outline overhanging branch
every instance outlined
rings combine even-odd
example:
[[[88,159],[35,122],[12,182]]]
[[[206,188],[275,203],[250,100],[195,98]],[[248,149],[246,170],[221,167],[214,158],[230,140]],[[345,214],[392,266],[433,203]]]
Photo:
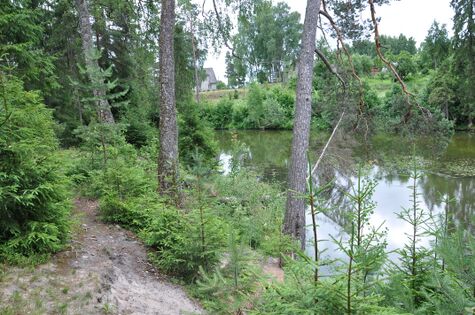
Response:
[[[408,111],[405,115],[404,121],[407,121],[411,115],[412,106],[413,106],[410,100],[411,98],[415,98],[415,95],[409,91],[406,85],[394,66],[384,55],[381,49],[382,45],[381,44],[379,30],[378,21],[377,23],[375,8],[373,0],[367,0],[370,7],[371,17],[372,22],[374,29],[374,35],[376,51],[378,56],[381,60],[390,70],[393,74],[400,85],[405,95],[406,95],[409,106]],[[431,116],[430,111],[426,108],[415,102],[416,105],[423,114],[424,112],[427,116]]]
[[[214,11],[218,22],[219,31],[222,33],[224,45],[230,50],[232,56],[238,59],[242,59],[242,58],[234,53],[234,48],[230,45],[228,41],[229,39],[227,35],[228,34],[224,34],[224,26],[222,22],[220,14],[217,8],[216,1],[217,0],[212,0],[213,6]],[[204,7],[204,2],[203,5]]]
[[[369,127],[367,121],[364,117],[365,107],[366,109],[366,103],[364,97],[364,88],[363,83],[361,79],[357,73],[355,69],[352,57],[346,46],[344,42],[343,35],[341,31],[338,27],[336,23],[328,12],[325,1],[322,0],[323,6],[323,10],[320,10],[320,15],[324,16],[329,22],[331,26],[335,32],[337,36],[337,45],[340,44],[342,49],[348,60],[350,67],[352,75],[358,83],[359,100],[358,113],[358,119],[356,123],[354,128],[356,129],[358,125],[361,117],[364,120],[366,128],[365,138],[368,133]]]
[[[338,78],[338,79],[342,84],[345,89],[346,87],[346,83],[340,75],[330,63],[322,51],[317,48],[316,47],[315,52],[322,61],[326,66],[330,72]]]

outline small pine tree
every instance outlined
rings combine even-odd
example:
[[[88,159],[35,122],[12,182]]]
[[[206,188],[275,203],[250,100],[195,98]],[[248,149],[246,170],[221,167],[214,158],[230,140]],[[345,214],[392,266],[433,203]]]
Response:
[[[445,210],[439,217],[438,224],[434,224],[436,227],[432,234],[435,238],[434,249],[434,257],[435,262],[433,266],[428,284],[424,291],[425,302],[421,309],[436,314],[463,314],[475,311],[475,267],[474,263],[475,255],[475,237],[471,233],[460,227],[455,229],[451,229],[456,223],[451,220],[450,213],[450,206],[456,199],[446,196],[443,198],[445,205]]]
[[[216,268],[212,273],[208,273],[202,269],[200,273],[200,280],[197,281],[198,285],[198,294],[204,301],[205,306],[214,312],[212,314],[243,314],[246,309],[252,304],[251,302],[255,297],[255,291],[259,283],[259,277],[251,260],[251,254],[246,246],[238,237],[236,232],[232,226],[230,226],[228,236],[228,245],[227,249],[228,255],[225,264],[219,268]]]
[[[75,132],[83,141],[84,148],[91,153],[91,160],[94,161],[96,153],[100,153],[102,157],[102,164],[99,168],[106,169],[108,162],[108,147],[114,145],[122,136],[125,125],[105,123],[102,118],[101,110],[97,104],[103,102],[113,102],[115,107],[124,106],[128,103],[121,100],[128,92],[128,87],[117,92],[119,88],[117,79],[111,81],[112,73],[112,66],[104,70],[99,68],[94,68],[88,67],[84,68],[79,65],[80,74],[87,78],[91,78],[90,80],[84,79],[85,84],[71,79],[72,83],[77,90],[80,90],[84,96],[81,100],[81,106],[89,112],[93,109],[96,111],[96,115],[91,119],[88,126],[80,126]],[[90,54],[96,63],[100,57],[100,52],[94,51]],[[97,91],[102,91],[105,93],[97,93]]]
[[[375,286],[381,283],[378,276],[381,272],[381,268],[385,261],[386,255],[385,249],[387,244],[385,238],[386,232],[383,228],[383,224],[377,227],[370,226],[370,217],[374,212],[376,206],[372,199],[373,193],[377,183],[365,176],[361,165],[358,170],[356,187],[353,187],[353,191],[347,195],[351,205],[351,210],[347,213],[349,225],[349,236],[347,240],[332,238],[342,252],[347,256],[347,260],[343,265],[346,271],[340,278],[346,288],[346,292],[345,297],[347,314],[355,314],[367,312],[378,303],[381,298],[374,290]]]
[[[422,238],[428,237],[428,230],[426,225],[431,216],[420,205],[420,194],[418,191],[418,182],[422,175],[420,171],[415,155],[413,155],[412,169],[410,175],[411,185],[407,187],[411,190],[410,202],[411,206],[403,209],[397,214],[398,218],[408,223],[411,228],[409,233],[406,233],[407,241],[403,248],[398,250],[399,258],[399,264],[394,264],[394,269],[391,275],[391,282],[390,287],[392,291],[391,298],[393,304],[407,311],[414,312],[424,303],[424,296],[423,291],[427,283],[429,275],[433,267],[433,255],[432,250],[421,245]]]

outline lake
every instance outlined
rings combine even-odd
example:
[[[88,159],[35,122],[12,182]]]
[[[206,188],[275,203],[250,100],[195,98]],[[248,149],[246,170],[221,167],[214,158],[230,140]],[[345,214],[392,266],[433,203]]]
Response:
[[[372,225],[379,226],[382,222],[387,231],[388,250],[391,251],[402,247],[406,241],[405,233],[411,230],[409,224],[398,218],[396,214],[403,207],[409,207],[411,191],[408,187],[411,183],[408,176],[414,150],[412,142],[399,137],[389,136],[376,136],[365,142],[340,133],[334,139],[321,166],[317,172],[317,182],[334,179],[340,189],[335,188],[329,196],[335,209],[326,215],[318,215],[317,220],[319,224],[319,238],[329,240],[331,235],[337,238],[346,236],[341,211],[345,211],[344,200],[340,191],[351,189],[359,162],[369,162],[368,177],[378,181],[373,197],[376,207],[371,219]],[[453,200],[448,209],[457,228],[472,229],[475,206],[475,134],[457,133],[448,141],[440,142],[430,138],[420,138],[416,139],[415,154],[417,160],[423,167],[423,173],[417,184],[421,205],[426,211],[435,214],[444,212],[446,205],[443,200],[447,196]],[[285,190],[292,135],[292,131],[217,131],[216,136],[220,150],[220,159],[225,174],[230,170],[234,161],[234,167],[244,167],[253,169],[266,181],[280,182]],[[311,137],[311,148],[310,159],[315,161],[328,135],[315,133]],[[336,245],[329,241],[323,241],[321,248],[326,248],[332,259],[339,256]],[[421,239],[420,246],[427,246],[431,237]],[[310,244],[311,228],[308,228],[307,237]],[[308,254],[312,255],[313,247],[308,245]],[[396,255],[390,253],[389,258],[395,259]],[[311,217],[306,221],[310,223]]]

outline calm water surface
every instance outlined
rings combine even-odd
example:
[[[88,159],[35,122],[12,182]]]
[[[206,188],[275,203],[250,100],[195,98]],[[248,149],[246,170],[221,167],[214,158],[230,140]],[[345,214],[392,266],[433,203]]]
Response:
[[[400,211],[402,207],[409,207],[411,191],[408,187],[411,183],[407,175],[413,149],[411,143],[400,138],[381,136],[374,137],[368,144],[339,134],[331,145],[316,180],[321,181],[335,178],[339,188],[332,193],[332,208],[337,209],[325,215],[319,215],[319,238],[329,240],[331,235],[337,238],[346,236],[341,212],[345,210],[344,199],[339,191],[350,190],[355,179],[355,171],[358,161],[369,161],[371,165],[368,176],[378,181],[373,197],[377,208],[371,218],[371,222],[375,227],[383,223],[387,231],[388,251],[402,247],[406,241],[405,233],[410,232],[411,228],[408,224],[397,218],[396,212]],[[443,200],[446,195],[454,200],[448,209],[459,228],[472,229],[475,222],[471,222],[475,211],[475,135],[466,133],[458,133],[449,142],[439,143],[434,139],[418,139],[416,157],[425,165],[423,175],[417,184],[421,205],[427,211],[435,214],[443,212],[446,206]],[[220,149],[220,158],[225,174],[233,166],[250,168],[261,174],[263,180],[280,182],[285,190],[291,141],[291,131],[239,131],[235,132],[224,131],[215,133]],[[314,134],[311,138],[311,159],[315,160],[327,136],[323,134]],[[339,257],[336,245],[329,241],[323,241],[321,247],[327,248],[332,257]],[[421,245],[427,245],[431,238],[426,238],[421,241]],[[312,246],[308,246],[308,253],[313,255]],[[309,228],[307,237],[312,236]],[[306,222],[311,222],[309,217]]]

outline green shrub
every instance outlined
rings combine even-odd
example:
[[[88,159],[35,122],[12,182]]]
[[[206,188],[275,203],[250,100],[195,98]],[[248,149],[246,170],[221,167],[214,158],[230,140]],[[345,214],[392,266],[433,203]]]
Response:
[[[272,89],[272,96],[276,99],[284,114],[286,121],[281,127],[285,129],[292,129],[293,125],[293,121],[295,108],[295,95],[294,91],[287,88],[279,87],[275,87],[277,88]]]
[[[241,101],[237,101],[234,103],[234,107],[232,115],[232,127],[236,128],[237,129],[246,129],[250,128],[247,117],[249,116],[249,109],[246,103]]]
[[[411,99],[409,104],[407,97],[398,85],[394,85],[391,92],[387,92],[385,104],[379,107],[381,109],[376,112],[377,126],[381,131],[388,132],[399,132],[414,135],[429,135],[441,137],[450,137],[453,132],[453,123],[446,119],[439,109],[431,109],[427,104],[419,103],[420,106],[424,106],[430,113],[423,112],[417,107],[416,102],[422,101]],[[410,111],[408,109],[412,106]]]
[[[202,300],[205,307],[214,314],[240,314],[251,306],[253,301],[257,296],[256,292],[264,278],[260,276],[262,272],[257,266],[255,261],[255,255],[250,251],[248,247],[237,239],[235,232],[231,226],[228,241],[228,246],[226,250],[227,254],[223,264],[212,271],[208,272],[202,269],[200,271],[200,278],[197,282],[197,286],[195,294]]]
[[[428,286],[425,291],[426,304],[422,309],[431,314],[469,314],[469,310],[475,310],[475,297],[473,293],[475,292],[475,264],[472,262],[475,254],[475,236],[469,232],[467,233],[461,229],[457,229],[453,234],[447,235],[443,232],[437,235],[440,241],[435,248],[443,266],[434,270]]]
[[[35,255],[44,256],[51,252],[59,250],[64,244],[69,232],[69,223],[68,218],[71,205],[67,193],[68,183],[61,168],[62,162],[58,155],[58,143],[54,131],[54,124],[51,111],[46,109],[37,93],[24,91],[20,81],[10,77],[3,87],[4,98],[9,112],[9,118],[0,128],[0,261],[19,262],[35,261]],[[5,121],[5,113],[0,112],[0,121]]]
[[[286,277],[283,283],[275,282],[267,287],[251,314],[285,314],[300,315],[315,314],[319,315],[334,314],[351,314],[386,315],[406,314],[389,307],[379,306],[380,298],[377,294],[371,293],[364,295],[359,294],[354,296],[355,300],[352,305],[352,311],[348,312],[345,296],[346,292],[346,277],[332,277],[324,278],[315,283],[313,276],[313,266],[307,262],[307,259],[300,259],[287,261],[284,268]],[[374,290],[374,287],[367,290]]]
[[[219,198],[215,211],[227,221],[231,221],[241,240],[246,243],[252,248],[261,250],[268,255],[279,256],[288,242],[281,235],[281,230],[285,200],[285,196],[281,194],[281,190],[277,186],[262,182],[259,182],[256,175],[247,171],[242,171],[232,176],[217,176],[213,178],[213,183]]]
[[[286,113],[277,100],[273,96],[269,96],[264,100],[263,105],[263,110],[264,114],[260,122],[260,127],[267,129],[280,129],[287,124],[287,120]]]
[[[49,256],[50,253],[56,252],[61,249],[64,243],[61,238],[65,238],[61,231],[56,224],[43,222],[29,221],[22,231],[18,231],[18,234],[13,237],[0,247],[0,259],[10,263],[19,264],[33,264],[45,262]]]
[[[218,81],[216,85],[216,87],[218,90],[222,90],[227,88],[227,86],[224,82],[220,81]]]
[[[153,134],[155,134],[155,130],[148,121],[142,121],[135,117],[128,117],[127,122],[128,120],[127,126],[125,132],[125,137],[128,143],[133,144],[135,147],[140,148],[146,145],[152,137]]]
[[[226,99],[221,99],[217,104],[215,110],[215,118],[214,123],[215,129],[227,129],[230,125],[232,121],[233,113],[233,101]]]
[[[344,291],[340,284],[329,281],[322,281],[315,285],[313,278],[313,269],[301,259],[300,261],[289,261],[286,265],[285,270],[287,275],[283,283],[276,283],[268,287],[264,292],[262,297],[256,306],[252,314],[296,314],[347,314],[343,297]]]
[[[196,278],[201,266],[205,270],[209,270],[219,262],[219,252],[222,247],[224,235],[223,231],[224,225],[222,221],[215,216],[207,215],[205,220],[204,233],[200,234],[200,229],[198,215],[198,210],[192,210],[189,214],[173,208],[165,208],[160,211],[147,227],[142,230],[140,237],[144,240],[146,245],[150,246],[154,250],[150,255],[151,260],[160,269],[170,274],[190,279]],[[202,241],[201,236],[204,235],[204,244]]]
[[[100,206],[99,210],[102,218],[105,222],[116,223],[129,229],[135,232],[139,232],[144,229],[150,226],[153,220],[166,206],[164,202],[161,202],[160,197],[156,192],[150,192],[137,197],[133,197],[125,200],[113,195],[108,195],[100,199]]]
[[[121,159],[116,159],[113,167],[109,167],[102,171],[93,171],[89,173],[89,180],[87,185],[83,189],[83,194],[84,194],[90,197],[97,198],[108,195],[112,192],[119,198],[124,199],[131,197],[139,196],[144,193],[149,191],[153,191],[154,185],[150,174],[146,173],[142,168],[130,165],[125,161]]]
[[[84,140],[80,151],[71,157],[74,162],[68,169],[67,174],[77,185],[79,190],[82,195],[92,198],[100,198],[109,194],[113,191],[116,196],[122,199],[134,196],[139,196],[146,192],[153,190],[155,186],[154,179],[154,175],[156,168],[156,144],[143,146],[138,152],[133,145],[126,143],[123,132],[120,127],[105,130],[107,137],[105,147],[101,143],[101,126],[96,127],[96,123],[84,128],[81,132],[81,136]]]
[[[238,101],[237,90],[234,97],[220,99],[217,103],[202,103],[200,109],[200,118],[209,122],[214,129],[228,129],[232,128],[239,129],[291,129],[293,120],[294,110],[294,92],[281,86],[269,89],[255,83],[250,85],[247,99]]]
[[[210,164],[214,164],[217,153],[217,145],[214,139],[213,131],[206,121],[203,121],[200,117],[197,105],[191,101],[188,103],[183,105],[180,112],[179,123],[179,151],[181,161],[187,166],[192,166],[197,162],[194,157],[198,155],[205,161]]]
[[[362,55],[356,54],[352,56],[353,58],[353,64],[356,71],[360,76],[364,75],[368,75],[371,73],[371,69],[373,65],[373,61],[370,56],[364,55]]]
[[[235,103],[236,102],[230,99],[222,98],[216,103],[210,103],[206,102],[201,104],[200,113],[200,117],[207,121],[215,129],[225,129],[229,128],[232,122],[233,112],[233,108]]]
[[[248,115],[246,123],[250,128],[254,129],[263,128],[262,121],[265,116],[264,106],[265,94],[261,87],[258,84],[254,83],[249,86],[249,89],[247,99]]]

